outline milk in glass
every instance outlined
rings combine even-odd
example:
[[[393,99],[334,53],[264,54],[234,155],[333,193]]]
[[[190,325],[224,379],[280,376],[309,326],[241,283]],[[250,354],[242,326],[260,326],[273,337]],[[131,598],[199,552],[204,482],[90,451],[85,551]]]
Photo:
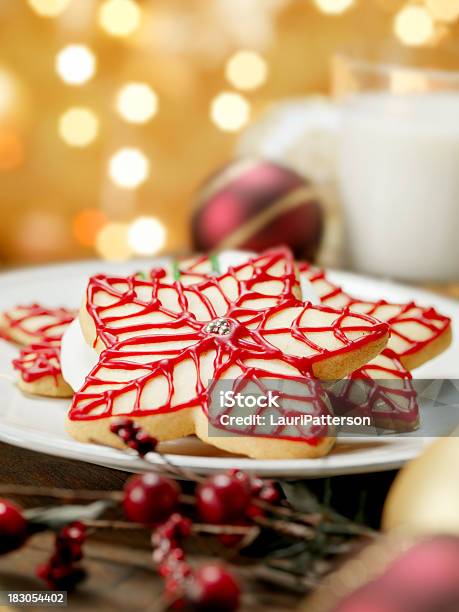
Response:
[[[342,129],[340,145],[340,184],[345,212],[347,238],[346,242],[351,262],[357,269],[366,272],[412,280],[459,280],[459,92],[399,95],[382,93],[356,95],[342,106]]]

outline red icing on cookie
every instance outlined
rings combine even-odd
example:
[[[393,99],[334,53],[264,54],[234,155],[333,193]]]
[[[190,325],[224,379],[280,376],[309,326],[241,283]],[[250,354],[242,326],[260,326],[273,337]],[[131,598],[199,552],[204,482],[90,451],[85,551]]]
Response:
[[[135,275],[127,277],[109,277],[105,275],[96,275],[90,279],[87,290],[87,309],[96,326],[98,338],[108,347],[126,334],[136,333],[142,335],[150,330],[157,331],[171,326],[173,321],[155,323],[147,322],[143,324],[135,323],[139,316],[147,317],[155,313],[174,319],[178,313],[192,320],[210,321],[221,316],[238,318],[245,321],[258,319],[266,309],[264,302],[269,299],[270,305],[276,305],[287,299],[296,300],[295,292],[299,287],[293,260],[291,255],[287,255],[284,248],[270,251],[239,266],[230,269],[225,273],[217,277],[205,277],[202,282],[193,286],[185,286],[179,282],[168,282],[163,280],[163,275],[156,269],[152,271],[151,280],[144,280]],[[120,317],[111,315],[110,311],[128,305],[137,312],[123,318],[125,325],[120,327]],[[172,297],[174,304],[173,310],[164,307],[162,295]],[[272,274],[272,267],[282,263],[284,268],[282,277]],[[106,306],[98,304],[98,297],[101,293],[109,297],[110,303]],[[265,283],[275,282],[277,288],[274,294],[266,292]]]
[[[422,309],[412,302],[407,304],[391,304],[384,300],[373,302],[365,302],[348,295],[344,290],[327,279],[325,271],[313,267],[306,263],[300,263],[300,272],[307,276],[322,303],[326,304],[338,300],[351,310],[355,308],[360,312],[364,311],[377,317],[386,306],[397,310],[386,319],[391,327],[391,335],[402,338],[410,347],[398,354],[392,348],[387,348],[376,358],[364,367],[354,372],[344,384],[334,386],[329,392],[335,411],[339,413],[351,413],[372,417],[375,426],[406,431],[415,429],[419,422],[419,409],[416,392],[411,384],[412,376],[400,361],[400,357],[417,352],[440,335],[450,325],[450,319],[438,313],[432,308]],[[419,341],[402,334],[393,327],[396,323],[414,321],[432,333],[423,341]],[[354,387],[355,381],[364,381],[364,384],[357,382],[358,388]],[[359,391],[357,403],[355,400]]]
[[[347,414],[370,417],[373,427],[398,431],[410,431],[417,428],[419,423],[419,409],[416,392],[412,385],[412,376],[402,365],[395,354],[387,349],[366,365],[353,373],[348,379],[333,385],[328,391],[334,409],[337,414]]]
[[[71,323],[75,317],[75,312],[65,308],[48,308],[35,303],[27,306],[18,306],[14,309],[20,311],[19,317],[13,312],[6,311],[2,313],[6,323],[6,327],[18,330],[29,337],[29,343],[39,343],[60,340],[67,325]],[[27,327],[27,323],[33,319],[41,319],[45,321],[32,329]]]
[[[206,255],[202,254],[189,258],[182,258],[172,261],[172,276],[186,286],[203,282],[213,276],[218,276],[222,274],[220,264],[219,255]],[[285,276],[291,277],[296,285],[297,283],[297,276],[294,262],[291,251],[286,247],[281,246],[267,250],[263,252],[263,257],[267,257],[272,261],[283,261],[285,268]],[[247,262],[255,259],[247,253]]]
[[[292,265],[292,274],[278,278],[269,273],[278,255],[270,253],[237,267],[218,277],[208,278],[198,285],[185,287],[180,283],[165,283],[155,274],[149,283],[133,276],[127,278],[98,275],[89,281],[87,309],[95,324],[97,335],[107,347],[82,388],[75,396],[69,416],[71,420],[90,420],[118,415],[145,416],[197,407],[208,409],[208,380],[221,380],[232,366],[237,370],[236,378],[257,381],[263,377],[296,381],[299,377],[310,377],[313,363],[356,349],[387,335],[387,325],[376,321],[371,317],[302,303],[292,295],[296,280]],[[183,401],[177,400],[176,371],[186,359],[191,365],[193,382],[187,379],[187,387],[193,387],[193,392]],[[156,377],[167,391],[155,407],[145,402],[144,392],[147,385]],[[293,347],[291,353],[276,345],[281,335],[288,336]],[[274,296],[265,283],[273,280],[280,284]],[[310,316],[320,314],[326,320],[320,327]],[[129,314],[121,317],[118,309],[122,306],[129,308]],[[311,441],[317,437],[309,431],[301,441]],[[117,382],[116,370],[121,373],[120,380],[129,372],[128,380]],[[276,437],[295,439],[286,433],[275,432]],[[276,362],[286,368],[288,373],[276,371]],[[275,319],[285,315],[286,321],[281,326]],[[339,346],[327,347],[331,340]],[[321,334],[325,345],[320,343]]]
[[[303,261],[299,266],[300,272],[305,274],[318,296],[322,304],[331,305],[335,307],[349,308],[353,312],[365,313],[389,324],[391,328],[391,337],[388,347],[401,359],[407,356],[420,351],[439,337],[449,326],[451,322],[450,318],[440,314],[433,308],[423,308],[412,302],[401,304],[391,303],[385,300],[371,301],[364,301],[349,295],[340,287],[329,281],[324,270],[313,267]],[[404,329],[408,323],[413,323],[421,327],[423,339],[418,339],[410,336]]]
[[[3,312],[3,317],[7,325],[4,334],[5,339],[12,341],[11,337],[7,332],[8,328],[17,330],[28,337],[27,346],[21,350],[19,358],[13,360],[14,369],[18,370],[23,381],[27,383],[31,383],[48,376],[52,376],[56,380],[61,373],[60,362],[60,343],[63,333],[75,317],[76,312],[63,308],[50,308],[35,303],[27,306],[18,306],[11,310]],[[33,329],[27,326],[33,321]]]
[[[59,375],[61,375],[60,358],[60,343],[42,343],[40,344],[32,344],[31,346],[21,349],[20,356],[12,362],[15,369],[19,371],[23,381],[27,383],[31,383],[48,376],[52,376],[57,384]]]

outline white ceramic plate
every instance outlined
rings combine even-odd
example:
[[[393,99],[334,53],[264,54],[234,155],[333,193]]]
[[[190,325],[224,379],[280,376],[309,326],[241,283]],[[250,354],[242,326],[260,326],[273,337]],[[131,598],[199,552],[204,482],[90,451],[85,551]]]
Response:
[[[0,440],[27,449],[130,471],[143,471],[146,465],[129,453],[96,445],[82,444],[71,439],[64,430],[64,422],[68,401],[30,398],[23,395],[14,385],[15,376],[10,362],[18,350],[0,340]],[[198,442],[192,440],[186,454],[169,454],[168,459],[178,466],[205,473],[232,467],[256,472],[261,475],[317,477],[331,475],[381,471],[398,467],[421,452],[430,439],[417,436],[388,436],[374,441],[350,439],[339,441],[330,456],[313,460],[274,460],[264,461],[224,456],[202,455],[209,451]],[[138,261],[125,264],[110,264],[102,262],[86,262],[34,268],[0,275],[0,309],[36,301],[55,306],[78,307],[89,274],[99,272],[129,273],[152,265],[152,261]],[[384,298],[395,301],[415,300],[424,305],[433,305],[443,313],[452,317],[454,330],[459,330],[459,303],[409,287],[335,271],[329,275],[331,279],[344,286],[349,292],[366,299]],[[445,353],[416,372],[419,378],[459,378],[459,336],[456,331],[454,343]],[[183,444],[177,445],[172,444],[171,453],[184,452]],[[161,265],[161,260],[155,260],[154,265]]]

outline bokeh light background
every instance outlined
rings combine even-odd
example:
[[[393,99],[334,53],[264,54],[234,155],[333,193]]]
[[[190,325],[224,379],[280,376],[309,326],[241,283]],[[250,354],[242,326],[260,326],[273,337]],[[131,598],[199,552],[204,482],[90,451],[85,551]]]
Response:
[[[164,251],[184,252],[190,247],[188,227],[194,193],[202,180],[231,158],[240,131],[277,101],[318,92],[328,93],[330,61],[335,51],[350,50],[366,57],[433,67],[458,68],[459,0],[0,0],[0,265],[6,266],[100,255],[106,259],[123,260],[134,254],[149,255]]]

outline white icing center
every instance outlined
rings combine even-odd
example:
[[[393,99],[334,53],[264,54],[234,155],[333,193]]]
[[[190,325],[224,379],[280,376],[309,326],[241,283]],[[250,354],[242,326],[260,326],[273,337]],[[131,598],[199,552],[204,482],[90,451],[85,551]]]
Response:
[[[61,364],[62,374],[67,383],[76,391],[80,389],[84,382],[86,377],[97,363],[99,358],[97,352],[88,345],[84,338],[78,317],[76,318],[67,329],[62,338],[61,355]]]

